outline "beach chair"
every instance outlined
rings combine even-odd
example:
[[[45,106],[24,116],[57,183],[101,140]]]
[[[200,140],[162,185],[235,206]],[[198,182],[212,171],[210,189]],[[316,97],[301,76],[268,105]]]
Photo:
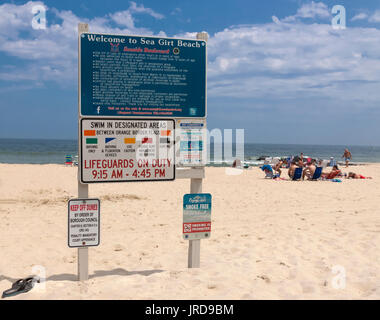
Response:
[[[73,162],[72,155],[66,155],[65,158],[65,165],[73,165]]]
[[[321,167],[317,167],[314,173],[312,178],[310,179],[312,180],[316,180],[320,178],[322,173],[322,169],[324,168]]]
[[[299,167],[297,167],[294,172],[294,174],[292,180],[292,181],[296,181],[301,179],[302,175],[303,168]]]

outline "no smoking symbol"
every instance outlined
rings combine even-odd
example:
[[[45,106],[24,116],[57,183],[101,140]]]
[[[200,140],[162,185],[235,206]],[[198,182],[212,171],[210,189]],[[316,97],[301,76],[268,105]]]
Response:
[[[184,224],[184,232],[186,233],[187,232],[191,232],[191,224]]]

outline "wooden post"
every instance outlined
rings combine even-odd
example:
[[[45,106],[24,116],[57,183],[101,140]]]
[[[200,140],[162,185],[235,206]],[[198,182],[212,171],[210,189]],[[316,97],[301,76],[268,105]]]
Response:
[[[88,280],[89,269],[88,264],[88,247],[78,247],[78,281],[84,281]],[[89,191],[88,184],[83,184],[79,182],[80,172],[79,173],[80,168],[81,159],[80,157],[81,153],[80,148],[80,141],[81,135],[79,131],[80,128],[78,124],[78,147],[79,151],[78,154],[78,198],[82,198],[87,199],[89,195]],[[81,82],[80,75],[80,56],[78,51],[78,86],[79,90],[78,91],[78,121],[80,121],[80,80]],[[88,24],[80,23],[78,25],[78,40],[81,33],[88,32],[89,28]]]
[[[78,280],[80,281],[84,281],[88,280],[88,272],[88,247],[79,247],[78,250]],[[88,185],[86,184],[81,184],[78,180],[78,198],[84,198],[84,199],[88,198]]]
[[[195,239],[197,240],[189,240],[188,257],[188,268],[199,268],[200,266],[200,239]],[[201,178],[191,178],[190,187],[190,193],[202,193],[202,185],[203,179]],[[199,40],[203,40],[207,41],[208,39],[208,34],[205,32],[198,32],[196,38]]]
[[[200,266],[200,239],[195,239],[197,240],[189,240],[188,257],[188,268],[199,268]],[[202,185],[203,179],[197,178],[191,178],[190,187],[190,193],[202,193]]]

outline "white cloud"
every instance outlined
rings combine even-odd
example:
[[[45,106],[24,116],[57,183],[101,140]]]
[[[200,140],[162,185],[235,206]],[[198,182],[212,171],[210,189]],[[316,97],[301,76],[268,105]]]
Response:
[[[372,28],[349,28],[345,30],[334,30],[330,24],[305,24],[301,22],[286,23],[282,22],[248,26],[239,26],[216,33],[209,41],[208,48],[209,58],[208,81],[208,97],[231,97],[235,99],[250,99],[254,100],[277,99],[284,101],[299,98],[307,98],[327,99],[336,101],[336,106],[357,105],[366,101],[366,105],[377,106],[380,99],[380,94],[378,88],[380,84],[380,44],[377,40],[380,36],[380,30]]]
[[[37,1],[30,1],[23,5],[17,5],[9,3],[4,4],[0,6],[0,37],[5,35],[10,38],[17,37],[21,29],[31,28],[31,22],[33,17],[32,10],[33,6],[39,5],[43,5],[43,2]]]
[[[380,30],[375,28],[362,28],[350,27],[343,30],[334,30],[329,21],[325,23],[305,23],[302,18],[315,18],[326,17],[330,14],[324,4],[312,2],[301,7],[294,16],[264,24],[237,26],[226,29],[211,35],[208,44],[208,98],[218,98],[245,99],[255,105],[255,101],[273,99],[283,103],[296,100],[313,101],[330,101],[334,107],[357,106],[377,107],[380,96],[379,84],[380,80]],[[40,84],[49,81],[55,81],[61,84],[74,84],[77,72],[77,25],[80,21],[89,23],[90,31],[121,34],[154,34],[151,30],[136,26],[134,13],[154,15],[146,8],[132,3],[129,9],[90,19],[82,19],[70,11],[60,11],[53,8],[48,8],[60,22],[48,25],[47,30],[32,30],[31,25],[31,2],[21,6],[7,4],[0,7],[0,51],[23,60],[23,67],[0,66],[0,79],[12,82],[21,81]],[[187,38],[195,38],[196,32],[189,32],[176,36]],[[157,36],[167,36],[162,30]]]
[[[362,20],[366,20],[368,18],[368,14],[363,12],[358,14],[357,14],[350,20],[353,21]]]
[[[369,17],[368,21],[370,22],[379,23],[380,21],[380,10],[377,10]]]
[[[0,79],[11,81],[33,81],[37,83],[44,81],[55,81],[61,84],[73,83],[77,73],[77,26],[79,22],[89,23],[91,32],[98,32],[122,34],[142,34],[153,35],[152,31],[146,28],[136,26],[133,13],[148,14],[157,19],[162,19],[163,15],[157,13],[150,9],[132,2],[128,10],[113,13],[91,19],[80,18],[71,11],[45,7],[61,22],[48,25],[45,30],[34,30],[31,24],[33,16],[32,9],[34,5],[45,5],[40,1],[30,1],[24,5],[6,4],[0,5],[0,51],[14,57],[24,60],[27,64],[21,67],[10,70],[0,65]],[[165,36],[162,30],[158,35]]]
[[[110,15],[111,19],[117,23],[119,25],[124,26],[128,28],[134,28],[134,20],[132,16],[132,13],[128,10],[124,10],[126,11],[117,12],[115,13]]]
[[[131,7],[130,5],[129,11],[132,13],[144,13],[148,14],[157,19],[163,19],[164,17],[165,16],[161,14],[156,12],[150,8],[145,8],[144,5],[138,5],[134,2],[131,2]]]
[[[176,8],[172,10],[170,14],[173,15],[177,15],[182,13],[182,9],[178,7],[176,7]]]
[[[331,14],[326,4],[325,4],[321,2],[316,2],[312,1],[312,2],[304,4],[298,9],[296,14],[292,16],[287,17],[282,20],[286,22],[293,21],[294,21],[300,18],[309,18],[313,19],[318,18],[330,18]]]
[[[380,21],[380,10],[374,10],[376,11],[371,14],[369,14],[365,12],[362,12],[354,16],[351,20],[352,21],[363,20],[367,20],[368,22],[375,23],[379,23]]]

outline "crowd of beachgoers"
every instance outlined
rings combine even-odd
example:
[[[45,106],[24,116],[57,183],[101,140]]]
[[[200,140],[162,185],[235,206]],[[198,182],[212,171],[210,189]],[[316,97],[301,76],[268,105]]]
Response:
[[[305,180],[305,178],[309,180],[316,180],[320,179],[325,180],[329,180],[338,182],[342,181],[338,178],[355,179],[371,179],[371,177],[366,177],[360,174],[353,172],[343,173],[339,167],[336,160],[332,157],[328,160],[318,159],[314,159],[310,157],[305,157],[302,152],[300,155],[284,158],[277,159],[270,164],[268,160],[264,161],[264,165],[260,167],[265,173],[265,178],[280,179],[285,180],[282,176],[284,169],[288,170],[288,175],[291,180]],[[346,148],[341,158],[344,158],[346,169],[349,165],[349,161],[353,158],[351,152]]]

